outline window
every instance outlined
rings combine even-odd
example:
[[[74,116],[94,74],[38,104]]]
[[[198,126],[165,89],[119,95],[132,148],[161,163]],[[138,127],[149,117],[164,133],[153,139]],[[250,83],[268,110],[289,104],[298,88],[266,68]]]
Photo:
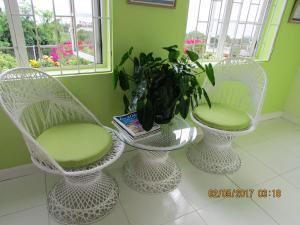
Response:
[[[274,42],[286,1],[287,0],[197,0],[190,0],[189,11],[185,43],[185,49],[192,49],[198,52],[203,60],[219,60],[223,58],[236,56],[249,57],[254,57],[262,59],[268,59]],[[265,55],[259,58],[258,54]]]
[[[110,58],[110,33],[109,0],[88,0],[84,1],[80,0],[0,0],[0,71],[17,66],[29,66],[45,70],[54,75],[96,72],[101,70],[101,68],[109,66]]]

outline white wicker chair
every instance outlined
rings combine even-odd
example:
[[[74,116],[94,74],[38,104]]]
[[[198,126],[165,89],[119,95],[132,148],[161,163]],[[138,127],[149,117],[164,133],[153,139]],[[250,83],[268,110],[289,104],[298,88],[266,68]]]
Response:
[[[247,113],[251,119],[251,125],[247,130],[239,131],[229,131],[212,128],[202,123],[193,116],[193,112],[191,115],[192,120],[202,128],[204,136],[202,141],[198,144],[192,145],[188,151],[187,156],[191,163],[204,171],[218,174],[231,173],[240,168],[241,162],[239,156],[232,149],[232,142],[235,137],[249,133],[255,129],[256,123],[261,110],[264,99],[267,80],[265,72],[263,68],[259,64],[252,60],[243,58],[232,58],[230,59],[226,59],[218,63],[214,68],[215,74],[216,86],[214,87],[207,81],[205,81],[204,86],[208,92],[211,102],[225,104]]]
[[[0,104],[5,111],[20,131],[28,147],[33,162],[37,167],[46,172],[63,176],[63,177],[53,188],[48,195],[48,210],[50,215],[54,217],[58,222],[66,224],[87,224],[99,219],[108,214],[117,202],[119,193],[118,187],[114,180],[102,172],[102,169],[115,161],[122,153],[124,148],[124,144],[116,135],[112,129],[105,127],[112,136],[113,140],[113,148],[105,156],[95,163],[83,168],[73,169],[64,169],[37,143],[36,138],[45,130],[59,124],[69,122],[82,122],[91,123],[104,127],[89,110],[85,107],[56,79],[39,70],[30,68],[18,68],[7,71],[0,76]]]

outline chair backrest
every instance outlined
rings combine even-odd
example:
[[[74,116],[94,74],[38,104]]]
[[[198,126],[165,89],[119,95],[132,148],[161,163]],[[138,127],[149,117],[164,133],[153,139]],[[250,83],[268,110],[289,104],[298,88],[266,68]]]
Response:
[[[5,72],[0,77],[0,104],[4,110],[12,120],[17,127],[21,132],[28,147],[32,158],[35,162],[39,163],[41,168],[52,170],[63,170],[42,148],[35,140],[43,131],[58,124],[72,122],[87,122],[102,125],[66,88],[56,79],[39,70],[30,68],[17,68]]]
[[[261,111],[264,99],[266,88],[267,83],[267,79],[266,74],[264,70],[259,64],[254,61],[250,59],[243,58],[237,57],[239,58],[231,58],[223,60],[216,64],[214,68],[216,84],[214,88],[207,80],[204,82],[204,86],[207,90],[210,98],[212,102],[217,103],[222,103],[228,105],[245,112],[252,118],[252,123],[255,123]]]

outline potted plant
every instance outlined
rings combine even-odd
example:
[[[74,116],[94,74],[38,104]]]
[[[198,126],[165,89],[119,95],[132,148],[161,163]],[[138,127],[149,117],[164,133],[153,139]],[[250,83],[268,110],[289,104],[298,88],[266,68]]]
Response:
[[[211,64],[207,64],[203,66],[198,62],[199,57],[197,53],[187,50],[185,55],[181,55],[176,45],[163,48],[168,52],[168,58],[164,59],[158,57],[154,57],[152,52],[147,54],[142,52],[137,56],[132,56],[133,46],[122,56],[121,61],[114,69],[114,89],[119,85],[124,92],[123,99],[126,113],[130,111],[137,111],[137,115],[140,122],[145,130],[150,130],[155,122],[159,124],[167,124],[171,121],[175,114],[180,114],[183,118],[187,117],[190,106],[194,109],[198,104],[203,95],[210,107],[211,104],[207,93],[198,81],[200,75],[205,73],[212,85],[215,85],[214,72]],[[126,71],[125,64],[130,61],[134,65],[130,73]],[[131,91],[131,98],[126,97]]]

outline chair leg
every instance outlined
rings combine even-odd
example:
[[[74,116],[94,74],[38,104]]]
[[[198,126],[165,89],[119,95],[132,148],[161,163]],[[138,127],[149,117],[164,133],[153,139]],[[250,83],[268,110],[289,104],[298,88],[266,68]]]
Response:
[[[199,144],[190,146],[187,153],[187,157],[192,164],[198,168],[204,171],[217,174],[229,174],[234,172],[238,170],[241,165],[241,161],[238,154],[233,151],[232,146],[232,141],[233,137],[229,135],[221,135],[214,133],[209,133],[204,131],[204,138]]]
[[[112,178],[102,173],[98,174],[76,177],[66,177],[62,179],[53,187],[48,196],[48,213],[58,222],[64,224],[89,224],[104,217],[111,211],[118,201],[119,191],[117,184]]]

